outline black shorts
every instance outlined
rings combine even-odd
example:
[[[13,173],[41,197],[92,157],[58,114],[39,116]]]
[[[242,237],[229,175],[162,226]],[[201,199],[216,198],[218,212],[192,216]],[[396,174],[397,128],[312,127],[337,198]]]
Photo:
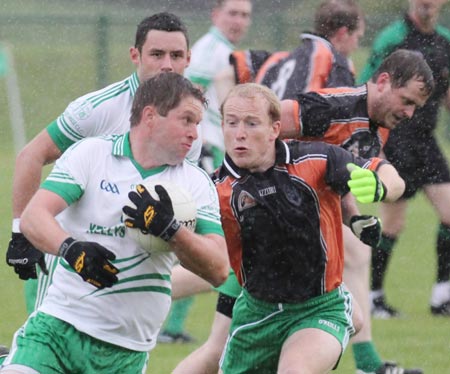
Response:
[[[427,134],[427,135],[412,137],[410,133],[406,137],[404,132],[399,132],[391,131],[388,141],[384,148],[384,152],[387,158],[397,170],[406,183],[406,188],[402,198],[408,199],[413,197],[423,186],[428,185],[450,182],[450,172],[446,158],[440,149],[436,140],[433,135]]]
[[[232,312],[234,305],[236,301],[236,298],[227,295],[219,292],[218,300],[217,303],[216,307],[216,311],[230,318],[232,318]]]

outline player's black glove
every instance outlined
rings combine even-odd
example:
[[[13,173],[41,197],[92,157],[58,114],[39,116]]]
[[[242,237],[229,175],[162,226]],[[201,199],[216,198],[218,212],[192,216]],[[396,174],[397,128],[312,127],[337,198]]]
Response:
[[[13,232],[6,254],[6,261],[9,266],[13,266],[16,274],[18,274],[20,279],[25,280],[32,278],[33,279],[37,279],[37,273],[36,264],[38,264],[44,273],[49,274],[45,262],[44,253],[34,247],[22,233],[17,232]]]
[[[75,271],[87,282],[98,288],[110,287],[119,280],[116,275],[120,271],[109,261],[115,259],[115,254],[99,244],[94,242],[78,241],[70,237],[61,244],[59,251],[59,255],[64,258]]]
[[[138,228],[145,234],[149,233],[153,235],[161,238],[166,241],[170,240],[180,228],[181,224],[174,218],[174,212],[171,200],[167,192],[163,186],[159,185],[155,185],[155,191],[158,195],[160,200],[154,199],[143,185],[139,184],[136,188],[137,192],[131,191],[128,196],[135,205],[136,209],[129,206],[123,206],[123,212],[130,217],[124,220],[125,225],[130,228]]]
[[[381,239],[382,229],[381,222],[379,218],[375,216],[369,215],[356,215],[351,217],[350,222],[350,227],[353,233],[364,243],[372,247],[376,247],[379,243]]]

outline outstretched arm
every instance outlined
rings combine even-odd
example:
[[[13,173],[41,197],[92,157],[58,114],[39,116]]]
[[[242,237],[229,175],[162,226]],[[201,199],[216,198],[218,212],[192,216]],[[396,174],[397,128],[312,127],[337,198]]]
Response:
[[[14,271],[18,274],[21,279],[37,278],[36,265],[38,263],[44,273],[48,274],[46,267],[43,253],[36,249],[34,247],[20,231],[19,224],[19,218],[35,192],[37,191],[41,181],[43,166],[56,160],[62,154],[45,129],[32,140],[19,154],[16,159],[15,172],[13,178],[13,221],[12,234],[6,255],[6,261],[8,265],[14,267]]]
[[[390,164],[382,164],[377,171],[378,176],[386,187],[387,191],[384,201],[389,202],[393,202],[397,200],[401,197],[404,192],[405,188],[405,182],[400,176],[395,168]]]
[[[64,199],[55,193],[41,188],[33,197],[22,214],[20,227],[22,231],[36,248],[40,250],[54,255],[58,255],[59,245],[71,235],[63,229],[56,220],[55,216],[65,209],[68,206]]]
[[[224,100],[230,91],[235,85],[236,79],[234,69],[231,64],[216,74],[214,78],[214,85],[217,93],[218,103],[221,104]]]

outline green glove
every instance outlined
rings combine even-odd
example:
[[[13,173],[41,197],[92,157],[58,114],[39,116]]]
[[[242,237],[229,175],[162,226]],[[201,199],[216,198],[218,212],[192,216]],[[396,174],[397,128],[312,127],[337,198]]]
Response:
[[[367,203],[378,202],[384,200],[387,191],[386,187],[375,172],[368,169],[364,169],[352,163],[347,164],[347,168],[350,173],[350,180],[347,182],[351,192],[356,198],[359,203]]]

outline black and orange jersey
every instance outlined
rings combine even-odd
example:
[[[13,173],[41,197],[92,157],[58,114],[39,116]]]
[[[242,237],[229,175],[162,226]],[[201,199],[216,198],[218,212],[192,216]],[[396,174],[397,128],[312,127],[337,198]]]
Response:
[[[342,283],[343,261],[343,240],[342,235],[341,196],[348,192],[349,173],[346,168],[347,163],[352,162],[375,171],[385,161],[377,158],[367,159],[357,157],[339,147],[321,142],[282,141],[277,139],[275,166],[262,173],[253,173],[237,167],[227,154],[221,168],[216,172],[215,181],[220,201],[221,217],[231,264],[240,282],[254,297],[270,302],[300,302],[333,290]]]
[[[229,61],[234,70],[235,76],[235,83],[240,84],[252,82],[255,82],[257,75],[266,70],[271,66],[289,55],[289,52],[282,51],[273,53],[262,50],[241,50],[237,51],[233,51],[230,55]]]
[[[370,120],[367,108],[367,89],[366,85],[355,87],[343,87],[323,89],[316,92],[310,92],[297,95],[296,100],[290,101],[294,107],[292,111],[298,132],[298,139],[305,140],[323,141],[327,143],[338,145],[352,152],[356,155],[367,158],[377,156],[388,138],[389,131]]]
[[[293,99],[298,93],[318,90],[322,88],[345,86],[351,86],[355,85],[354,68],[352,62],[346,57],[339,53],[328,40],[312,33],[302,33],[302,44],[292,52],[276,52],[272,54],[266,51],[236,51],[231,55],[230,62],[235,68],[236,83],[256,82],[270,87],[280,99]]]

